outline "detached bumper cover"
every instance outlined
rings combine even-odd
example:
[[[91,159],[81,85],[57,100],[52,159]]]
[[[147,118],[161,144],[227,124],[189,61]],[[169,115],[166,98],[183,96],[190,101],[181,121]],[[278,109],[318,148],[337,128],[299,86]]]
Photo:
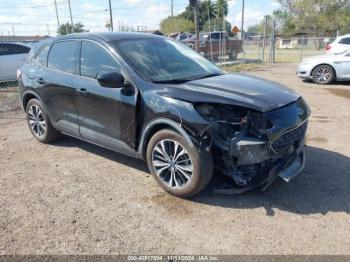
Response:
[[[283,170],[278,173],[278,176],[282,178],[284,181],[288,182],[300,173],[304,169],[305,165],[305,155],[304,151],[301,151],[290,164]]]
[[[236,137],[231,140],[229,152],[229,159],[235,159],[235,163],[231,167],[225,174],[232,178],[237,186],[228,187],[227,185],[223,187],[214,189],[214,193],[221,194],[239,194],[260,186],[262,187],[262,191],[266,190],[274,181],[279,175],[284,181],[288,182],[299,174],[304,169],[305,163],[305,156],[304,152],[305,144],[305,136],[307,123],[304,124],[279,136],[275,141],[264,141],[249,137]]]

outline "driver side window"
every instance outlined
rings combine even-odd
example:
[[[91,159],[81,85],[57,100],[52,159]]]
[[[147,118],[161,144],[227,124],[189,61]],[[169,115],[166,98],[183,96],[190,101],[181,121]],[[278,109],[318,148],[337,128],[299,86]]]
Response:
[[[82,41],[81,51],[80,64],[80,75],[91,78],[96,78],[98,73],[103,71],[104,72],[120,72],[120,65],[116,62],[114,58],[101,47],[94,43],[86,41]]]

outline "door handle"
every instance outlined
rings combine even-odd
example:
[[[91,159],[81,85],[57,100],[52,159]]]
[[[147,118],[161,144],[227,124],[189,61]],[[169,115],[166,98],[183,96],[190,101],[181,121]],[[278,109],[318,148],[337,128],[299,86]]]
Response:
[[[40,84],[44,84],[47,82],[42,78],[40,78],[35,81]]]
[[[81,88],[76,91],[78,92],[82,95],[86,96],[90,94],[85,88]]]

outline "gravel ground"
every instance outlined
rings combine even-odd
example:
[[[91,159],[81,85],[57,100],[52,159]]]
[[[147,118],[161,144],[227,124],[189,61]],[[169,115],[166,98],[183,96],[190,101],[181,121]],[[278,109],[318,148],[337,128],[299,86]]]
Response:
[[[295,75],[295,64],[279,64],[272,66],[263,66],[250,73],[283,83],[296,90],[306,98],[312,109],[308,135],[307,164],[304,172],[288,184],[279,179],[265,192],[252,191],[242,195],[230,196],[213,195],[210,187],[192,200],[177,199],[163,192],[153,180],[144,163],[75,139],[65,137],[50,145],[38,144],[31,135],[21,113],[11,113],[14,119],[5,119],[3,112],[0,125],[0,254],[350,254],[350,141],[350,83],[338,83],[327,88],[299,80]]]

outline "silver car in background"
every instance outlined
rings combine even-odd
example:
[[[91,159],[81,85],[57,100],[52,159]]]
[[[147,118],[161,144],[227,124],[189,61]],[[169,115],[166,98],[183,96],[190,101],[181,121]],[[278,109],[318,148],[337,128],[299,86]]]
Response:
[[[350,50],[347,50],[340,53],[334,54],[327,54],[305,58],[299,65],[297,71],[298,76],[303,79],[307,80],[311,80],[318,84],[329,84],[336,80],[339,81],[346,81],[350,80]]]
[[[12,81],[16,80],[16,75],[17,71],[26,61],[28,54],[30,51],[30,46],[28,45],[18,43],[0,42],[0,81]]]

